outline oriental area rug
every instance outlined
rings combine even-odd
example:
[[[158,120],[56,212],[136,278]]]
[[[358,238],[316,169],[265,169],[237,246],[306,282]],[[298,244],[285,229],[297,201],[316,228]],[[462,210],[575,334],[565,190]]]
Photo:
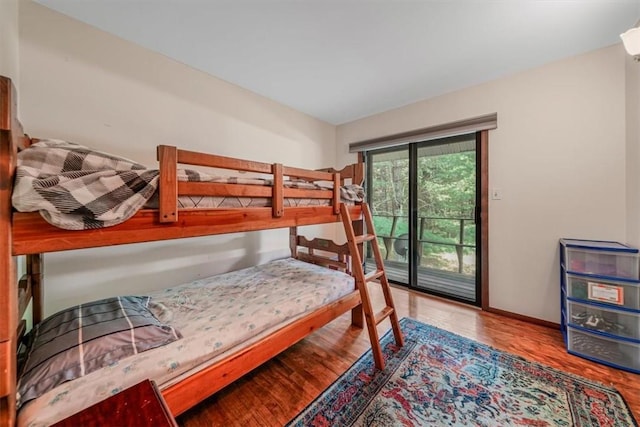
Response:
[[[621,395],[613,388],[533,362],[408,318],[403,318],[400,323],[405,337],[405,346],[397,349],[391,331],[383,337],[382,342],[386,366],[383,371],[375,370],[371,350],[366,353],[345,373],[292,421],[289,426],[537,426],[606,426],[617,427],[638,426]]]

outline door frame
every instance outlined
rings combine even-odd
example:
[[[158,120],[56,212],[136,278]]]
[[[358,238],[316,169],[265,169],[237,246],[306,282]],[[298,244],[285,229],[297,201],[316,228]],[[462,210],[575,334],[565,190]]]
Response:
[[[488,199],[489,191],[488,178],[489,174],[488,151],[488,130],[474,131],[476,144],[476,228],[476,276],[476,301],[475,305],[484,310],[489,309],[489,264],[488,260],[489,238],[488,226],[489,222],[489,206]],[[469,304],[468,300],[461,299],[416,287],[412,284],[418,283],[418,272],[414,265],[419,264],[417,247],[418,243],[417,188],[409,186],[409,233],[412,237],[409,241],[408,276],[408,284],[406,288]],[[409,182],[417,182],[417,153],[419,142],[407,144],[410,164],[409,171]],[[367,193],[371,194],[372,179],[370,166],[368,164],[366,169]],[[371,150],[377,152],[396,151],[392,149],[382,149],[380,150]],[[370,159],[371,153],[366,153],[365,161]]]
[[[477,172],[480,179],[479,188],[480,192],[479,209],[479,221],[481,226],[480,233],[478,233],[480,241],[478,243],[481,250],[477,264],[481,267],[479,284],[480,306],[484,310],[488,310],[490,306],[489,301],[489,198],[489,170],[488,145],[489,139],[488,134],[488,130],[476,131],[476,142],[478,151]]]

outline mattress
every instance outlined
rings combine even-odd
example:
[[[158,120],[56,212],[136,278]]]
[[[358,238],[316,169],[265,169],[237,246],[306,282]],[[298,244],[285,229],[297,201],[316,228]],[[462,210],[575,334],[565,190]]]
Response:
[[[287,258],[229,273],[214,276],[149,294],[161,320],[180,331],[183,338],[161,347],[131,356],[109,366],[72,381],[64,383],[23,406],[18,414],[18,426],[47,426],[147,378],[154,380],[162,389],[267,335],[311,311],[338,299],[354,290],[353,277],[342,272]]]
[[[190,196],[178,196],[178,208],[183,209],[227,208],[267,207],[272,207],[272,199],[263,197],[218,197],[202,196],[198,197]],[[296,198],[284,198],[283,205],[285,207],[331,206],[330,200],[326,199]],[[355,202],[343,199],[343,203],[352,204]]]
[[[234,208],[267,207],[272,207],[272,197],[202,196],[178,196],[178,208],[183,209]],[[210,182],[224,184],[233,184],[267,186],[273,186],[272,179],[236,177],[213,177],[200,173],[195,177],[181,170],[178,176],[178,181],[187,182]],[[350,205],[364,201],[364,191],[362,186],[351,184],[340,186],[340,202]],[[284,197],[282,206],[287,207],[330,206],[332,200],[313,198],[296,198]],[[333,183],[329,182],[312,183],[300,180],[285,180],[282,185],[286,188],[313,190],[333,190]],[[157,191],[144,207],[154,209],[158,208]]]

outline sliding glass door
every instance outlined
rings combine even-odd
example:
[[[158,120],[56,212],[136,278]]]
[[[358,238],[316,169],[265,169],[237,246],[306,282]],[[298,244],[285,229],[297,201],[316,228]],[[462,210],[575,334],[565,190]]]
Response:
[[[368,152],[366,157],[368,196],[388,277],[392,281],[412,288],[474,304],[479,304],[478,285],[478,273],[476,268],[478,231],[476,223],[478,200],[476,133],[432,141],[414,143],[397,148]],[[372,259],[367,259],[367,270],[376,265]]]

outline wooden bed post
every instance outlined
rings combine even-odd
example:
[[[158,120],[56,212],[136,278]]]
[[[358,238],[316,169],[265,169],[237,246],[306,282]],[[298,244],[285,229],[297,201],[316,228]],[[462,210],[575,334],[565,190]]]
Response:
[[[358,160],[354,167],[355,168],[353,176],[352,181],[353,184],[362,185],[364,181],[364,157],[362,152],[358,152]]]
[[[289,227],[289,244],[291,253],[291,257],[297,259],[298,257],[298,253],[297,232],[297,227],[293,226],[295,227]]]
[[[44,288],[43,284],[44,256],[43,254],[32,254],[26,256],[26,272],[29,276],[31,280],[32,304],[32,316],[34,325],[40,322],[44,319]]]
[[[16,268],[15,259],[12,255],[12,241],[11,224],[12,212],[11,197],[18,145],[16,139],[22,136],[21,128],[17,121],[16,114],[16,93],[11,80],[5,77],[0,77],[0,426],[14,426],[16,416],[16,381],[17,361],[16,348],[18,321],[17,308],[18,302]]]
[[[284,213],[284,198],[283,169],[283,165],[278,163],[274,163],[272,167],[273,182],[272,191],[272,213],[273,217],[282,217]]]
[[[341,174],[337,172],[333,174],[333,199],[332,204],[334,208],[333,210],[336,215],[340,213],[340,209],[341,197],[340,193],[341,183]]]
[[[352,184],[362,185],[364,181],[364,157],[362,152],[358,152],[358,162],[353,166],[354,168],[352,179]],[[352,309],[352,325],[356,327],[363,328],[364,326],[364,316],[362,303]],[[356,235],[360,235],[364,234],[364,222],[362,214],[360,219],[352,222],[353,229]],[[364,248],[363,244],[358,244],[358,251],[360,255],[360,259],[364,259]],[[351,262],[357,262],[353,256]]]
[[[177,148],[173,146],[158,145],[157,150],[157,156],[159,163],[159,221],[162,223],[176,222],[178,218],[178,212],[177,197],[178,193],[177,182]]]
[[[364,319],[363,308],[362,303],[352,309],[352,320],[351,322],[353,326],[360,328],[364,328]],[[356,235],[360,235],[364,234],[363,220],[361,215],[360,219],[352,222],[353,228]],[[364,254],[363,247],[362,243],[358,245],[358,250],[360,254],[360,259],[364,259],[363,254]],[[357,257],[353,256],[351,258],[351,263],[357,262]],[[352,271],[356,270],[352,265]]]

